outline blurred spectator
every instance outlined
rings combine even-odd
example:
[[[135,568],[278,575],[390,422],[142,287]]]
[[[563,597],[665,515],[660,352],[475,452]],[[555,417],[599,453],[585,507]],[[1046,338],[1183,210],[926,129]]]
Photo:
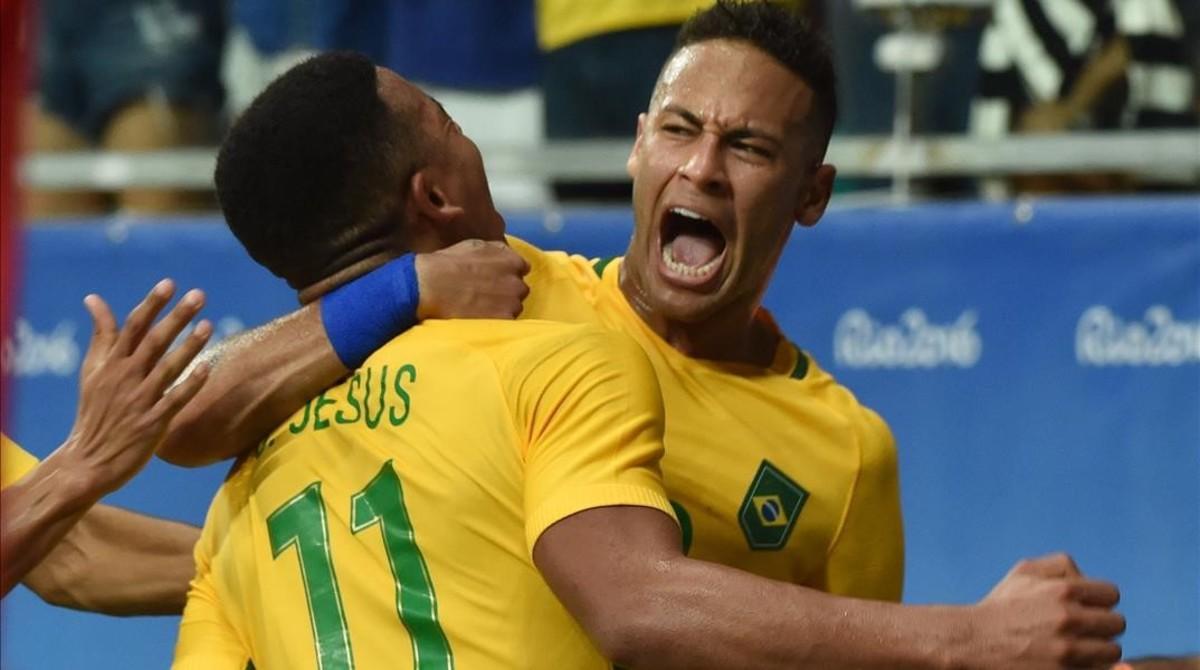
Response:
[[[31,148],[37,151],[68,151],[98,148],[116,151],[139,151],[212,143],[215,117],[223,96],[218,77],[224,23],[220,0],[47,0],[41,4],[41,35],[38,48],[38,97],[30,109]],[[27,196],[28,212],[31,217],[102,213],[115,204],[109,194],[73,191],[31,192]],[[116,195],[115,206],[124,211],[153,214],[205,206],[211,201],[203,194],[168,190],[130,188]]]
[[[661,67],[672,50],[677,29],[691,14],[712,4],[710,0],[537,0],[537,37],[544,55],[543,72],[545,135],[550,140],[629,138],[635,133],[638,114],[645,111]],[[608,200],[628,202],[632,188],[627,182],[615,183],[555,183],[556,196],[561,200]]]
[[[438,0],[392,0],[387,19],[390,34],[385,57],[378,62],[415,81],[432,86],[476,91],[499,92],[532,87],[538,83],[539,54],[537,49],[533,13],[533,0]]]
[[[275,78],[312,54],[329,50],[358,51],[420,85],[442,104],[468,134],[485,147],[499,145],[514,148],[536,147],[542,139],[540,93],[537,89],[540,63],[534,28],[533,0],[311,0],[233,0],[230,34],[222,75],[229,97],[229,115],[236,116]],[[541,178],[499,174],[491,177],[491,189],[500,201],[520,207],[541,207],[549,199]]]
[[[325,50],[344,49],[362,52],[377,62],[384,63],[389,47],[388,20],[389,3],[385,0],[232,0],[229,35],[222,68],[222,80],[229,95],[228,110],[231,116],[239,114],[263,88],[278,76],[311,55]]]
[[[473,137],[487,156],[490,148],[533,149],[542,144],[543,134],[541,122],[542,94],[537,87],[541,66],[534,27],[534,0],[393,0],[389,3],[388,22],[389,41],[383,64],[417,83],[442,104],[469,137]],[[496,170],[488,176],[493,197],[511,208],[540,208],[550,200],[547,186],[540,177]]]
[[[866,12],[856,0],[823,0],[824,21],[833,49],[839,104],[839,116],[835,130],[836,135],[892,134],[894,128],[896,76],[880,67],[876,60],[875,47],[884,36],[895,30],[886,11]],[[913,130],[915,134],[957,134],[966,132],[971,100],[967,95],[946,95],[946,91],[970,91],[975,89],[978,76],[976,60],[981,30],[969,12],[941,12],[933,24],[943,39],[944,54],[934,70],[917,74],[913,82]],[[973,183],[959,178],[924,178],[917,185],[918,190],[928,193],[955,194],[973,189]],[[839,176],[836,185],[837,192],[884,189],[892,180],[884,178],[856,178]]]
[[[1176,0],[998,0],[980,46],[981,79],[978,99],[972,104],[971,131],[982,136],[997,136],[1012,132],[1052,132],[1079,129],[1118,129],[1191,126],[1196,123],[1196,107],[1185,26]],[[1019,180],[1021,190],[1062,190],[1067,189],[1114,190],[1126,185],[1127,177],[1088,175],[1076,178],[1043,178]]]

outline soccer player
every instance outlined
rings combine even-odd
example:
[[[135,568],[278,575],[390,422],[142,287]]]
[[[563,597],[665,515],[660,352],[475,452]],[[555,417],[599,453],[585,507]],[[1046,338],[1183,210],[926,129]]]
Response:
[[[532,265],[524,315],[598,324],[633,335],[654,364],[667,408],[665,476],[691,555],[811,588],[794,591],[778,586],[794,600],[783,618],[820,619],[820,591],[859,597],[897,599],[900,594],[902,547],[894,451],[886,425],[777,330],[759,302],[793,224],[815,225],[829,198],[835,169],[821,162],[836,111],[829,57],[803,25],[770,3],[723,3],[691,20],[680,33],[680,47],[666,65],[628,164],[635,183],[635,234],[626,260],[594,263],[512,242]],[[1056,667],[1060,664],[1102,662],[1119,656],[1110,601],[1095,601],[1075,589],[1090,583],[1067,558],[1022,563],[977,607],[937,610],[947,617],[939,626],[913,625],[928,611],[837,598],[841,621],[862,634],[836,634],[811,624],[796,632],[801,640],[829,654],[818,667],[862,664],[863,639],[899,638],[878,646],[886,667],[931,667],[961,656],[981,667]],[[160,453],[180,461],[201,462],[239,452],[254,432],[210,449],[200,448],[205,411],[221,415],[267,405],[282,395],[309,397],[358,364],[357,319],[330,317],[325,300],[276,328],[229,347],[218,370],[225,399],[211,394]],[[290,361],[287,375],[253,363],[260,351]],[[368,288],[390,280],[404,264],[397,261],[368,274]],[[1071,621],[1067,626],[1024,619],[1024,606]],[[387,310],[377,298],[358,315]]]
[[[537,321],[442,321],[423,324],[374,352],[341,384],[323,392],[281,425],[233,471],[211,508],[197,551],[198,575],[182,622],[176,662],[177,668],[336,668],[417,667],[607,668],[606,656],[636,666],[660,661],[667,667],[728,667],[814,653],[791,637],[770,630],[789,604],[785,596],[763,603],[770,581],[684,558],[656,466],[662,449],[662,409],[657,383],[643,351],[624,335],[589,326]],[[504,226],[491,203],[478,150],[433,101],[410,84],[359,56],[328,53],[294,68],[270,86],[239,119],[221,148],[215,180],[228,224],[251,255],[310,299],[325,296],[326,319],[345,316],[347,294],[335,288],[405,250],[430,251],[468,236],[499,240]],[[320,191],[292,188],[302,178],[330,184]],[[396,183],[410,186],[401,196],[385,194]],[[794,620],[787,626],[836,625]]]
[[[145,465],[162,439],[169,422],[196,393],[205,380],[207,367],[199,366],[179,385],[167,390],[207,341],[212,325],[202,320],[178,349],[166,354],[167,348],[200,310],[204,297],[198,290],[187,293],[159,324],[151,325],[174,291],[172,283],[164,280],[135,308],[120,331],[106,303],[97,295],[84,300],[95,324],[92,339],[81,370],[79,414],[67,440],[42,463],[0,434],[0,530],[0,577],[3,595],[21,581],[50,604],[111,614],[169,614],[182,612],[189,581],[195,570],[191,552],[200,532],[193,526],[152,518],[96,502],[122,485]]]

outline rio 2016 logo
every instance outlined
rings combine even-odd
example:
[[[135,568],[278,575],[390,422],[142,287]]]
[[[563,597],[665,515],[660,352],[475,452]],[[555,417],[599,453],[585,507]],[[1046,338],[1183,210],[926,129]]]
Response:
[[[1125,321],[1107,306],[1098,305],[1088,308],[1079,318],[1076,329],[1075,347],[1076,360],[1083,366],[1177,366],[1192,363],[1200,363],[1200,321],[1177,321],[1169,308],[1162,305],[1154,305],[1147,309],[1142,321]]]
[[[947,367],[970,368],[977,364],[982,354],[983,341],[976,327],[978,318],[974,310],[963,311],[956,320],[947,324],[932,323],[921,309],[913,307],[903,312],[897,324],[885,324],[876,320],[864,309],[852,309],[844,313],[834,329],[834,357],[839,365],[855,368],[924,368]]]

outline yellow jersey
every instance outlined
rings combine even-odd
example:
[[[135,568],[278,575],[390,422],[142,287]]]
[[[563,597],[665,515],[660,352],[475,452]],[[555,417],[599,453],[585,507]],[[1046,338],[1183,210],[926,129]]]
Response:
[[[654,333],[629,305],[618,285],[622,259],[592,260],[559,252],[546,252],[513,237],[508,243],[531,264],[523,317],[598,324],[634,337],[651,360],[661,387],[666,414],[664,480],[682,526],[687,555],[836,594],[873,599],[900,600],[903,582],[904,548],[895,445],[887,424],[806,354],[781,335],[772,365],[768,368],[688,358]],[[775,328],[766,309],[759,317]]]
[[[6,488],[20,479],[38,464],[38,459],[24,450],[5,435],[0,432],[0,488]]]
[[[587,38],[606,33],[633,29],[680,24],[697,12],[713,4],[713,0],[583,0],[537,0],[536,9],[537,29],[539,44],[543,51],[550,51]]]
[[[607,663],[546,585],[531,559],[532,548],[545,528],[578,511],[612,505],[645,506],[672,514],[657,465],[662,452],[662,404],[654,374],[641,349],[627,337],[588,326],[530,321],[434,321],[418,326],[377,351],[349,379],[309,402],[232,472],[212,504],[196,553],[198,569],[181,625],[174,668],[243,670],[250,659],[259,670],[288,669],[609,668]]]

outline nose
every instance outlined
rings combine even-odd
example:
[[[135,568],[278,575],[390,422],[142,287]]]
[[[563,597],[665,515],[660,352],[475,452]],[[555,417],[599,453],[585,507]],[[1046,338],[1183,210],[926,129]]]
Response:
[[[729,185],[724,164],[721,139],[714,133],[705,132],[700,135],[696,142],[692,143],[690,155],[679,170],[680,175],[700,188],[703,192],[715,195],[720,195],[726,193]]]

